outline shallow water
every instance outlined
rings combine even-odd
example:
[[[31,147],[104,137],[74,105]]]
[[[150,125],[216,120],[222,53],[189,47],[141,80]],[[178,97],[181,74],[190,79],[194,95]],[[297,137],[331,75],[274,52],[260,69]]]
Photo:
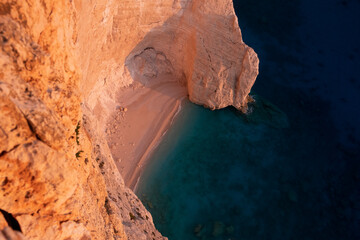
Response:
[[[360,239],[360,202],[359,105],[359,57],[356,52],[360,28],[341,27],[341,36],[332,34],[331,30],[339,30],[341,24],[351,20],[353,26],[360,26],[354,15],[360,7],[360,1],[326,1],[326,6],[308,1],[259,1],[242,0],[234,2],[245,42],[254,48],[261,60],[259,76],[252,92],[257,102],[250,106],[251,113],[243,115],[231,108],[215,111],[211,111],[190,103],[186,103],[176,120],[153,155],[151,162],[140,180],[137,194],[152,214],[156,227],[171,240],[182,239]],[[319,27],[326,21],[329,26]],[[343,45],[332,45],[334,41]]]

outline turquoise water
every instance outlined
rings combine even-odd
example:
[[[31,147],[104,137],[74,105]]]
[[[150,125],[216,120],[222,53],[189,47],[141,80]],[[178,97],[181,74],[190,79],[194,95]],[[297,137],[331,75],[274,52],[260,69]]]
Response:
[[[152,214],[157,228],[171,239],[346,239],[346,235],[342,238],[332,238],[346,233],[347,226],[354,218],[352,209],[356,204],[356,195],[351,199],[336,199],[343,194],[351,194],[340,184],[336,183],[343,173],[340,166],[333,167],[336,156],[329,160],[330,154],[326,154],[326,159],[321,157],[328,147],[293,131],[292,131],[285,114],[278,108],[256,96],[257,102],[251,107],[253,112],[247,116],[241,114],[230,108],[218,111],[211,111],[188,102],[152,158],[154,159],[141,179],[137,194]],[[340,173],[332,175],[331,170],[336,170]]]
[[[171,240],[212,239],[360,239],[360,104],[360,63],[359,59],[360,23],[358,16],[360,2],[354,0],[330,1],[236,0],[234,4],[245,42],[254,48],[260,58],[260,74],[252,91],[256,102],[250,106],[250,114],[244,115],[231,108],[212,111],[187,102],[176,120],[153,155],[150,163],[140,181],[137,194],[152,214],[156,227]]]

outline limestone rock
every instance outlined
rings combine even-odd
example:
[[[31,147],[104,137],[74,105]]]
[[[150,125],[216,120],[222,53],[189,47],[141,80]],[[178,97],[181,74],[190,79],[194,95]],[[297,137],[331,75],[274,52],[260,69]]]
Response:
[[[0,149],[0,153],[7,152],[14,148],[20,144],[28,139],[31,139],[32,135],[30,129],[26,120],[22,115],[20,111],[12,101],[4,95],[0,95],[0,139],[1,143]]]
[[[85,121],[81,117],[79,82],[82,71],[76,64],[76,48],[74,43],[76,35],[76,12],[72,2],[66,1],[49,0],[21,1],[4,1],[0,2],[0,158],[0,209],[10,213],[16,218],[25,236],[29,239],[137,239],[130,236],[139,236],[144,239],[152,237],[156,239],[164,238],[155,230],[151,217],[130,222],[129,212],[138,209],[141,214],[150,216],[135,195],[123,185],[120,174],[113,169],[111,154],[106,154],[106,146],[96,139],[90,139],[85,129]],[[106,199],[114,199],[110,211],[106,204]],[[1,218],[0,224],[3,228],[6,223]],[[78,133],[74,130],[81,121]]]
[[[12,214],[19,223],[25,237],[32,239],[166,239],[155,228],[150,214],[132,191],[125,186],[122,177],[117,169],[105,139],[106,120],[116,107],[115,96],[119,88],[130,88],[135,83],[146,86],[157,81],[173,81],[187,86],[190,101],[215,109],[232,105],[239,109],[245,109],[248,94],[258,72],[258,60],[254,51],[243,43],[231,0],[166,0],[152,1],[144,0],[134,1],[92,0],[42,0],[22,1],[2,0],[0,4],[0,208]],[[5,232],[11,235],[9,228],[0,233],[0,239]],[[0,218],[0,226],[4,228],[5,222]]]
[[[216,0],[200,0],[192,1],[183,1],[179,10],[161,25],[148,32],[127,57],[126,64],[133,79],[145,85],[149,78],[153,78],[160,70],[165,68],[167,72],[171,72],[175,79],[187,85],[190,101],[214,109],[223,108],[231,105],[241,110],[246,110],[247,97],[258,74],[258,67],[259,61],[255,52],[243,42],[241,34],[231,0],[222,1]],[[163,62],[159,61],[160,56],[167,61]]]

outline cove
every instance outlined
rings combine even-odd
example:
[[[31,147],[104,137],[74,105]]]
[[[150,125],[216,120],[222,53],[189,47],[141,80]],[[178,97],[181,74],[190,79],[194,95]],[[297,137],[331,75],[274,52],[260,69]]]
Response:
[[[141,178],[137,194],[152,214],[157,228],[170,239],[321,239],[339,239],[337,234],[346,232],[348,222],[338,222],[337,220],[351,218],[351,210],[347,205],[355,204],[355,199],[343,201],[337,194],[343,190],[337,174],[331,176],[331,170],[336,171],[336,159],[331,160],[331,154],[324,156],[322,151],[313,139],[308,139],[307,133],[303,135],[290,127],[286,115],[270,103],[255,96],[256,102],[251,108],[253,112],[246,116],[241,114],[230,108],[218,111],[211,111],[187,102],[184,108],[152,157],[154,159]],[[336,208],[332,204],[339,204]]]
[[[255,102],[249,106],[249,113],[244,115],[231,108],[214,111],[187,102],[155,151],[138,185],[137,194],[154,218],[154,223],[161,233],[171,240],[188,239],[359,239],[360,211],[359,115],[359,74],[358,43],[360,39],[359,27],[350,27],[360,25],[356,17],[360,4],[355,1],[327,1],[325,5],[311,1],[242,1],[233,1],[244,39],[260,56],[260,73],[252,91]]]

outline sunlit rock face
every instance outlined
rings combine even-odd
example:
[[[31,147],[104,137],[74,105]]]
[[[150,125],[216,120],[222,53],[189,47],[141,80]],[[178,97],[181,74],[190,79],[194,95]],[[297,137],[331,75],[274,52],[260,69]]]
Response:
[[[29,239],[138,239],[164,239],[153,225],[151,216],[132,192],[125,186],[106,145],[99,135],[91,134],[92,114],[85,115],[80,104],[87,95],[85,89],[79,88],[86,74],[79,63],[89,52],[77,53],[81,46],[77,39],[78,29],[77,14],[74,1],[38,1],[1,1],[0,6],[0,209],[10,213],[18,222],[24,235]],[[0,222],[1,228],[12,224],[1,217]],[[8,229],[1,234],[11,234]]]
[[[172,79],[187,85],[190,100],[213,109],[234,105],[238,110],[246,106],[247,97],[258,73],[258,59],[256,53],[242,41],[241,33],[231,0],[196,0],[128,1],[108,1],[104,3],[100,0],[90,2],[78,0],[75,4],[77,24],[76,43],[78,47],[79,61],[83,76],[81,83],[82,90],[86,98],[86,106],[93,111],[98,105],[103,111],[102,117],[106,116],[114,101],[115,88],[130,86],[135,81],[144,82],[136,78],[138,68],[133,63],[136,57],[148,49],[161,54],[171,67]],[[157,59],[147,59],[148,63]]]
[[[173,72],[177,80],[187,84],[190,101],[214,109],[223,108],[231,105],[242,110],[246,109],[247,97],[258,74],[258,67],[259,61],[255,52],[243,42],[235,13],[233,9],[232,1],[207,1],[199,0],[197,1],[182,1],[173,15],[160,25],[152,29],[141,40],[134,49],[127,57],[127,65],[132,73],[131,62],[145,49],[151,48],[162,53],[171,64]]]
[[[72,0],[44,0],[20,1],[2,0],[0,6],[0,208],[12,214],[20,224],[24,236],[30,239],[164,239],[153,225],[151,216],[131,190],[126,187],[116,167],[105,140],[104,123],[115,107],[114,99],[118,89],[130,87],[135,81],[145,85],[152,81],[160,81],[171,76],[171,80],[187,86],[190,101],[215,109],[232,105],[242,110],[246,107],[247,97],[258,73],[258,59],[254,51],[243,43],[231,0],[164,0],[152,1]]]

